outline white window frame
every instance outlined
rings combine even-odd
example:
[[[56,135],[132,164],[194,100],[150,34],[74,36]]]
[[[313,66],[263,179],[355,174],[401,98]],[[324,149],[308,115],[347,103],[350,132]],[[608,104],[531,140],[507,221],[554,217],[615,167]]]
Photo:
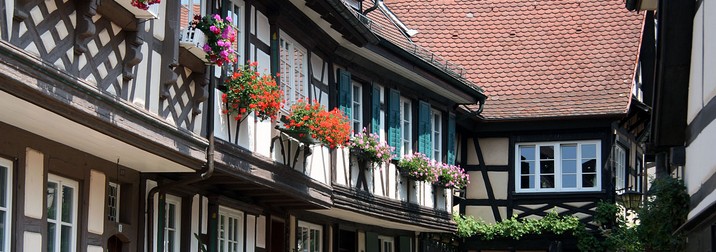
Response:
[[[581,141],[544,142],[527,142],[515,144],[514,149],[515,190],[519,193],[542,192],[587,192],[600,191],[602,186],[602,168],[601,141],[597,140],[585,140]],[[576,174],[577,180],[577,184],[576,188],[563,188],[562,183],[561,145],[577,145],[577,152],[576,156],[577,164]],[[538,151],[540,146],[554,146],[555,153],[554,160],[554,179],[555,183],[554,188],[539,188],[540,182],[539,155]],[[534,146],[535,150],[535,188],[521,188],[521,180],[520,153],[519,146]],[[591,144],[595,145],[596,158],[596,180],[593,187],[583,187],[582,175],[584,173],[580,164],[584,158],[582,154],[582,146]]]
[[[245,24],[245,17],[246,13],[245,6],[245,2],[241,0],[231,0],[228,12],[228,16],[232,18],[231,26],[235,28],[236,34],[236,42],[238,48],[234,48],[235,50],[236,58],[238,63],[233,67],[237,68],[241,66],[245,62],[245,58],[243,54],[245,47],[244,41],[245,30],[244,32]],[[236,13],[230,8],[237,7],[238,9],[238,13]]]
[[[431,113],[430,118],[431,122],[431,142],[432,158],[438,162],[442,162],[442,137],[443,139],[442,131],[443,129],[442,112],[431,108]]]
[[[298,248],[299,239],[297,237],[296,241],[297,251],[300,252],[322,252],[323,239],[322,234],[323,236],[323,227],[320,225],[307,222],[303,221],[298,221],[297,230],[296,229],[296,234],[302,233],[302,229],[304,229],[304,228],[308,230],[308,236],[307,240],[310,245],[310,235],[311,231],[316,230],[318,231],[318,235],[319,239],[318,243],[318,250],[310,250],[310,248],[304,248],[300,250]]]
[[[107,212],[108,216],[107,217],[109,221],[120,222],[120,206],[121,200],[120,202],[121,192],[121,185],[117,183],[112,182],[108,182],[107,199]],[[112,215],[112,209],[111,202],[114,197],[114,204],[115,212],[113,217]],[[113,191],[116,192],[116,196],[111,194]],[[111,219],[114,218],[114,220]]]
[[[180,251],[180,243],[181,221],[181,198],[166,193],[165,198],[165,209],[164,218],[166,218],[164,229],[164,236],[161,240],[164,244],[164,252],[169,252],[168,235],[170,229],[168,217],[169,213],[169,204],[175,205],[175,218],[174,222],[175,226],[174,231],[174,239],[175,243],[172,251]],[[157,239],[158,221],[158,200],[154,207],[155,207],[154,216],[155,216],[154,227],[155,232],[153,235],[156,241],[160,241]],[[155,247],[154,251],[157,251],[156,243],[152,246],[156,246]]]
[[[56,227],[54,237],[49,237],[48,233],[45,240],[48,247],[51,238],[55,244],[53,252],[61,252],[62,226],[69,226],[71,230],[70,243],[70,251],[77,251],[77,221],[79,208],[78,201],[79,184],[77,181],[69,179],[52,174],[48,174],[47,182],[57,184],[55,195],[59,196],[52,199],[56,207],[55,219],[51,219],[49,215],[47,217],[48,226],[53,223]],[[71,218],[70,222],[65,222],[61,220],[63,207],[61,206],[64,194],[62,192],[64,187],[68,187],[73,189],[72,200],[73,211],[70,217]],[[46,194],[45,200],[51,200],[46,196],[50,196]],[[47,202],[47,206],[49,206],[51,202]],[[45,190],[49,189],[47,186]]]
[[[363,101],[363,85],[355,81],[351,81],[351,119],[350,117],[351,124],[351,128],[354,133],[360,133],[363,127],[363,105],[362,107]],[[357,87],[358,93],[354,92]]]
[[[395,239],[394,237],[386,236],[378,236],[379,244],[379,252],[395,252]],[[385,248],[387,247],[388,249]]]
[[[0,202],[0,211],[5,212],[5,218],[2,220],[5,225],[2,229],[4,233],[0,238],[3,239],[0,243],[0,248],[2,252],[6,252],[10,251],[11,246],[12,242],[12,210],[13,210],[12,203],[12,191],[13,171],[14,165],[12,161],[4,158],[0,158],[0,169],[6,169],[5,188],[2,188],[5,198],[5,202]],[[4,207],[1,205],[4,203]]]
[[[380,111],[378,124],[379,132],[378,131],[379,136],[382,141],[387,141],[387,133],[385,129],[386,113],[385,108],[384,110],[385,98],[385,88],[381,85],[377,85],[379,90],[379,94],[380,107],[379,111]]]
[[[217,229],[219,251],[224,252],[244,252],[244,213],[238,210],[222,206],[220,206],[219,209],[218,231]],[[236,222],[238,226],[234,232],[234,237],[238,240],[230,239],[229,234],[225,229],[228,225],[228,218],[232,218],[238,221]],[[234,244],[234,250],[230,250],[230,245]]]
[[[614,147],[613,154],[615,178],[615,190],[619,193],[624,192],[627,188],[626,177],[627,157],[627,153],[625,148],[618,144],[615,144]]]
[[[401,154],[400,152],[401,157],[405,155],[412,154],[412,118],[413,120],[412,111],[412,103],[410,99],[400,96],[400,128]],[[407,136],[405,133],[407,127]],[[407,110],[405,109],[407,104]]]
[[[281,71],[284,63],[280,60],[282,56],[279,57],[279,71],[281,75],[280,80],[280,86],[284,93],[285,104],[283,108],[287,112],[293,104],[299,99],[304,99],[308,98],[309,81],[308,78],[308,51],[284,32],[283,30],[280,30],[279,45],[280,52],[283,47],[287,51],[292,52],[299,51],[303,52],[302,66],[300,70],[303,74],[302,84],[304,85],[299,95],[294,91],[297,87],[298,83],[294,74],[297,70],[295,64],[295,53],[290,53],[288,56],[288,61],[290,65],[286,72]],[[284,88],[285,86],[290,88],[290,90]],[[289,83],[283,83],[287,81]]]

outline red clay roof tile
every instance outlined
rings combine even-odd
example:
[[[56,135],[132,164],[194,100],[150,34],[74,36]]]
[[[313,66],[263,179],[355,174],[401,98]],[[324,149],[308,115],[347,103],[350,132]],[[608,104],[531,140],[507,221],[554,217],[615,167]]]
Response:
[[[410,28],[416,29],[420,32],[411,38],[416,43],[465,68],[467,78],[484,89],[489,97],[482,115],[489,119],[517,119],[614,114],[624,114],[627,108],[641,32],[643,15],[628,12],[621,1],[553,0],[548,1],[494,0],[469,1],[465,0],[440,0],[426,1],[404,0],[385,0],[388,7]]]

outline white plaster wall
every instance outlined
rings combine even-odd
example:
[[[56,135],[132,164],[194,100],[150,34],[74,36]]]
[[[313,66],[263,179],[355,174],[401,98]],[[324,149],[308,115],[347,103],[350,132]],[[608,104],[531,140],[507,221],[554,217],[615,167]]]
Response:
[[[475,165],[479,164],[479,160],[477,155],[475,146],[473,141],[476,140],[473,138],[468,138],[467,141],[467,157],[466,164],[469,165]]]
[[[257,220],[256,231],[256,247],[262,248],[266,248],[266,216],[260,215]]]
[[[492,186],[495,199],[501,200],[503,199],[507,199],[508,189],[508,172],[488,172],[488,176],[490,179],[491,186]]]
[[[165,37],[165,31],[166,23],[168,19],[166,19],[166,5],[167,1],[161,1],[159,5],[158,6],[158,13],[159,17],[158,19],[154,19],[150,21],[154,29],[153,36],[157,39],[161,41],[163,41]],[[170,20],[175,22],[177,22],[174,20]]]
[[[191,216],[192,216],[190,226],[192,237],[190,244],[190,251],[194,252],[198,252],[198,241],[194,236],[195,234],[199,234],[199,221],[202,216],[199,216],[199,210],[200,208],[199,203],[199,199],[202,197],[198,194],[197,194],[192,197]]]
[[[246,252],[254,252],[256,247],[256,216],[250,215],[246,215],[247,220],[246,221]]]
[[[481,149],[483,153],[483,157],[486,165],[508,165],[509,157],[509,138],[480,138],[479,141]]]
[[[37,219],[43,219],[43,204],[45,191],[44,184],[44,154],[34,149],[26,148],[25,188],[25,203],[24,208],[25,216]]]
[[[288,245],[289,251],[294,251],[296,248],[296,220],[295,216],[291,215],[290,217],[289,215],[289,243]]]
[[[347,157],[349,154],[348,150],[343,148],[339,148],[336,150],[337,160],[335,171],[336,173],[336,179],[335,183],[340,185],[347,186],[350,180],[349,163]]]
[[[703,106],[703,101],[701,98],[703,95],[703,66],[704,61],[703,57],[704,51],[704,9],[703,7],[698,9],[698,10],[694,17],[691,62],[689,86],[687,118],[687,123],[691,123]]]
[[[470,171],[468,173],[470,177],[470,182],[466,189],[466,197],[469,199],[488,199],[486,188],[483,177],[481,172],[477,171]]]
[[[358,251],[360,252],[364,252],[365,250],[365,245],[366,241],[365,232],[363,231],[359,231],[357,232],[358,236],[358,241],[357,239],[358,245]]]
[[[4,25],[7,27],[7,31],[12,31],[12,22],[14,15],[14,1],[5,1],[5,5],[6,19]]]
[[[704,48],[703,61],[703,104],[707,104],[716,94],[716,71],[712,71],[716,66],[716,1],[712,0],[704,0],[702,8],[704,12],[704,26],[703,33],[704,39],[703,44]]]
[[[131,82],[135,85],[129,85],[129,87],[137,87],[127,91],[131,94],[133,92],[134,96],[129,98],[132,103],[140,107],[144,107],[148,101],[146,101],[146,84],[145,80],[149,69],[152,64],[149,62],[148,57],[149,47],[148,43],[143,43],[140,48],[143,58],[135,68],[137,72],[136,71],[136,76]],[[156,109],[151,111],[158,114],[158,103]],[[127,50],[122,47],[120,47],[120,50]]]
[[[696,140],[686,147],[685,181],[688,193],[693,194],[700,189],[701,185],[716,172],[716,159],[713,158],[713,150],[712,148],[714,139],[716,139],[716,123],[711,122],[701,133]]]
[[[330,150],[326,147],[319,145],[311,145],[312,155],[308,156],[306,166],[306,170],[305,174],[312,178],[325,184],[330,184]]]
[[[90,172],[89,194],[88,211],[88,231],[95,234],[102,235],[104,230],[105,209],[106,201],[105,203],[106,187],[106,175],[100,171],[92,170]]]
[[[42,234],[33,232],[25,231],[23,237],[23,251],[41,251],[43,240]]]
[[[495,223],[495,220],[492,209],[490,206],[466,206],[465,213],[468,216],[472,216],[477,219],[481,219],[487,223]]]

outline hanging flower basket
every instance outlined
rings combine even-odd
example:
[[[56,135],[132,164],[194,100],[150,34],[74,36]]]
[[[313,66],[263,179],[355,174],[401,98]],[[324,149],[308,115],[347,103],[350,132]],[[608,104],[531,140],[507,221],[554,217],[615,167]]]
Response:
[[[144,10],[148,10],[150,5],[157,4],[161,3],[160,2],[160,0],[131,0],[131,5],[140,9]]]
[[[291,107],[291,112],[284,118],[285,122],[284,125],[286,129],[299,130],[306,132],[313,138],[332,149],[343,145],[349,140],[350,130],[350,125],[347,117],[339,110],[335,108],[331,111],[326,111],[325,107],[316,101],[310,104],[300,99]]]
[[[268,75],[262,75],[256,71],[258,64],[257,62],[251,62],[243,66],[225,81],[226,91],[222,96],[222,102],[227,106],[222,112],[225,114],[236,114],[234,119],[238,121],[242,120],[247,113],[255,112],[258,119],[275,121],[283,102],[283,93],[272,76]]]
[[[435,168],[437,176],[437,178],[434,184],[439,187],[450,189],[456,189],[458,190],[466,187],[469,182],[469,174],[466,173],[464,169],[460,168],[459,166],[442,163],[438,163]]]
[[[219,66],[226,64],[233,64],[237,62],[235,52],[232,46],[236,39],[236,34],[233,28],[228,24],[232,22],[231,17],[227,16],[226,19],[223,19],[217,14],[202,17],[197,15],[189,25],[194,26],[205,34],[206,42],[203,47],[204,52],[206,52],[206,58],[211,64],[215,64]]]
[[[298,141],[307,145],[311,145],[320,142],[312,137],[309,131],[304,129],[292,129],[277,127],[278,130],[287,135],[297,140]]]
[[[352,136],[348,144],[350,148],[351,153],[360,160],[365,160],[371,164],[376,163],[385,163],[391,160],[394,156],[392,153],[394,148],[388,145],[385,141],[381,141],[379,136],[374,133],[368,133],[365,127],[361,132]]]
[[[415,152],[417,153],[407,155],[402,157],[399,161],[397,167],[400,173],[404,175],[413,180],[420,181],[434,182],[436,178],[434,171],[431,165],[431,160],[424,154]]]

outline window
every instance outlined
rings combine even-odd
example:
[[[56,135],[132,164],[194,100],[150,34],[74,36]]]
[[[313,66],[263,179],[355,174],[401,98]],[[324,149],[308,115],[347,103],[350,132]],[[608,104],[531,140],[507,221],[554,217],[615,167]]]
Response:
[[[180,207],[181,203],[181,199],[178,197],[170,195],[166,195],[165,200],[164,219],[165,221],[163,238],[162,239],[164,247],[163,252],[172,252],[179,251],[180,239],[179,241],[180,225],[180,221],[181,211]]]
[[[378,239],[379,239],[380,251],[378,252],[393,252],[394,244],[394,239],[393,237],[383,236],[379,236]]]
[[[12,161],[5,159],[0,159],[0,252],[5,252],[10,251],[11,237],[11,220],[12,208],[11,204],[12,200],[12,175],[13,165]]]
[[[404,97],[400,97],[400,113],[401,123],[400,127],[401,135],[401,145],[402,155],[412,154],[412,129],[411,125],[412,117],[412,110],[411,101]]]
[[[431,134],[432,150],[433,154],[432,158],[439,162],[442,162],[441,147],[442,149],[442,134],[441,136],[442,128],[442,117],[441,112],[432,109],[431,114]]]
[[[297,247],[297,252],[322,252],[322,243],[321,239],[322,227],[318,225],[301,221],[298,221],[298,229],[296,233]]]
[[[568,191],[598,191],[601,186],[601,180],[600,141],[580,141],[579,142],[549,143],[523,143],[516,145],[516,170],[517,192]]]
[[[281,89],[284,91],[285,109],[289,109],[298,99],[305,99],[306,95],[308,81],[307,76],[307,55],[306,50],[284,33],[282,31],[280,38],[280,77]]]
[[[229,7],[228,14],[227,16],[231,17],[232,19],[231,25],[236,35],[236,39],[232,46],[235,52],[238,64],[235,64],[235,68],[240,67],[245,61],[242,55],[244,46],[243,31],[244,26],[243,7],[243,1],[232,1]]]
[[[120,185],[116,183],[109,182],[108,191],[108,198],[107,202],[108,206],[108,220],[112,222],[119,222],[119,218],[120,196]]]
[[[63,252],[76,251],[77,213],[78,182],[64,178],[49,173],[48,178],[46,195],[47,205],[47,234],[46,236],[48,252]]]
[[[218,244],[220,252],[239,252],[243,251],[243,242],[242,240],[244,236],[243,227],[244,222],[243,219],[243,213],[239,211],[223,207],[219,207],[219,227],[218,234],[219,232]]]
[[[613,156],[613,160],[615,176],[615,190],[619,191],[626,189],[626,178],[625,180],[626,172],[626,153],[625,149],[618,144],[614,146]]]
[[[200,0],[181,0],[180,18],[180,22],[179,26],[181,31],[187,28],[189,24],[193,19],[195,15],[199,15],[204,16],[206,12],[205,7],[204,1]],[[157,3],[151,6],[159,6]]]
[[[362,85],[356,82],[352,82],[351,97],[351,124],[352,130],[356,133],[360,132],[362,128],[362,111],[361,107],[362,101]]]

